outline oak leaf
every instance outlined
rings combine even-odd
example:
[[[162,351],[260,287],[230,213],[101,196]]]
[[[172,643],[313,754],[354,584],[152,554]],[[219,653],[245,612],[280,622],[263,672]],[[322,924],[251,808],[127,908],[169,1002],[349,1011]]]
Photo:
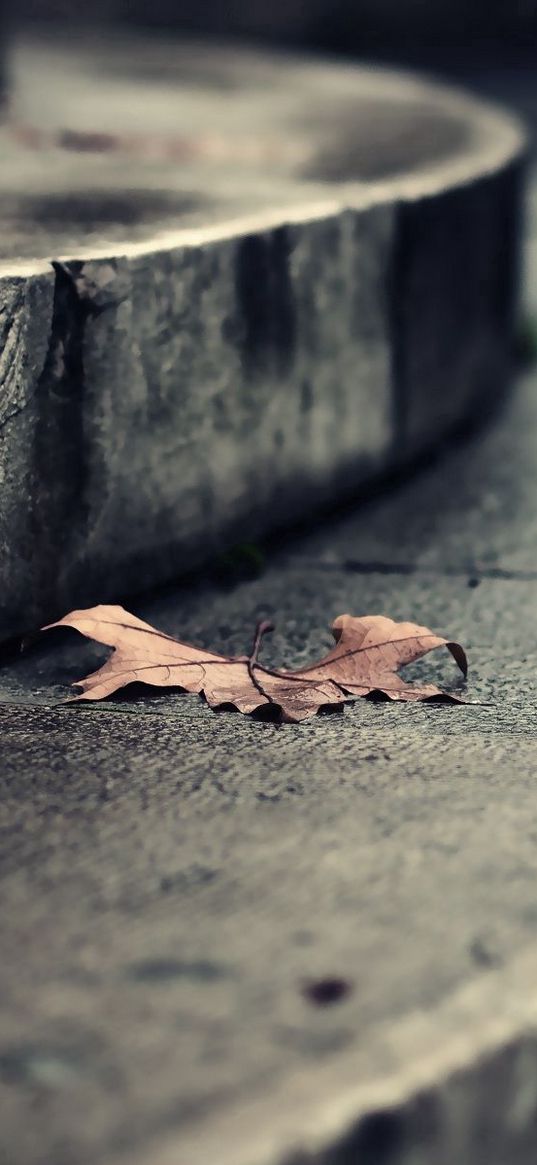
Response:
[[[295,671],[266,667],[259,663],[258,654],[263,635],[274,628],[268,623],[259,623],[250,656],[226,657],[182,642],[156,629],[118,606],[102,605],[85,610],[73,611],[49,627],[72,627],[86,637],[113,648],[112,654],[99,669],[74,686],[82,688],[77,700],[99,700],[134,682],[163,687],[179,687],[189,692],[202,694],[212,708],[232,705],[245,715],[270,705],[283,722],[297,722],[313,715],[323,707],[343,704],[351,697],[379,694],[393,700],[425,700],[439,698],[454,702],[460,700],[431,684],[419,686],[409,683],[397,674],[399,668],[420,658],[435,648],[446,646],[466,676],[467,660],[462,646],[436,635],[426,628],[407,622],[396,622],[384,616],[354,617],[342,614],[331,625],[336,644],[320,661]]]

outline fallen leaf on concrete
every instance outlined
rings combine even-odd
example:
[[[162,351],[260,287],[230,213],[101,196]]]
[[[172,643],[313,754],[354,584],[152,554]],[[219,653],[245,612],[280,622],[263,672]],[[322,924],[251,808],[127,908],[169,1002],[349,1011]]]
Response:
[[[114,649],[103,666],[77,684],[83,691],[73,699],[99,700],[134,682],[163,687],[179,687],[189,692],[202,694],[213,709],[229,704],[246,714],[270,705],[282,721],[297,722],[313,715],[327,705],[341,705],[350,697],[380,694],[392,700],[425,700],[438,698],[453,702],[461,701],[432,685],[419,686],[407,683],[396,673],[399,668],[420,658],[435,648],[446,645],[465,676],[467,671],[466,654],[460,645],[435,635],[426,628],[405,622],[398,623],[383,616],[354,617],[342,614],[333,623],[332,630],[336,643],[330,652],[316,663],[296,671],[268,668],[257,661],[263,635],[274,629],[270,623],[260,623],[257,627],[250,656],[225,657],[182,642],[159,631],[118,606],[97,606],[86,610],[74,611],[49,627],[72,627],[88,638]]]

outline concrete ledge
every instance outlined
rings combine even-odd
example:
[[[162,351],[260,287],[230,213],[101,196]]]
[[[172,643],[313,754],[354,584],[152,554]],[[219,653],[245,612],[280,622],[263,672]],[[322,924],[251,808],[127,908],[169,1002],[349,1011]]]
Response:
[[[336,67],[256,54],[135,42],[65,51],[51,46],[21,46],[16,57],[12,124],[2,135],[0,254],[0,596],[0,637],[11,636],[76,604],[144,587],[189,568],[231,541],[259,536],[411,459],[496,400],[508,377],[516,286],[522,131],[509,116],[437,85],[385,71]]]
[[[486,972],[457,991],[430,1015],[420,1010],[379,1032],[365,1052],[358,1047],[347,1055],[291,1077],[279,1091],[226,1111],[204,1128],[196,1127],[189,1137],[172,1135],[127,1158],[130,1165],[221,1165],[430,1165],[431,1161],[472,1165],[529,1165],[535,1158],[537,1068],[537,997],[535,991],[537,951],[531,948],[499,972]],[[113,1157],[108,1165],[120,1165],[124,1158]]]

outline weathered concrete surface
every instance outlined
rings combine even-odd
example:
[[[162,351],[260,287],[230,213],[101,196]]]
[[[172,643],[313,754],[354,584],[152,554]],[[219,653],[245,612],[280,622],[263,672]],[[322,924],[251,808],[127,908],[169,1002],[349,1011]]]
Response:
[[[281,1096],[303,1070],[311,1108],[330,1109],[339,1091],[340,1057],[347,1080],[363,1087],[405,1067],[412,1085],[412,1028],[398,1061],[388,1030],[415,1010],[429,1012],[438,1051],[449,1038],[465,1036],[463,1067],[472,1069],[497,1018],[496,1008],[471,1016],[475,1029],[442,1001],[485,969],[503,966],[535,936],[534,734],[516,741],[475,726],[458,735],[447,725],[372,724],[359,709],[336,725],[318,721],[304,740],[274,731],[259,741],[260,725],[196,723],[198,717],[93,713],[65,723],[65,713],[21,709],[2,716],[12,778],[3,777],[2,960],[1,1142],[8,1161],[25,1163],[51,1159],[63,1163],[120,1159],[159,1162],[159,1139],[174,1138],[177,1162],[272,1161],[262,1150],[268,1137],[283,1138],[278,1123]],[[301,995],[302,983],[328,975],[342,976],[353,989],[339,1004],[319,1009]],[[248,1129],[249,1158],[242,1154],[243,1108],[257,1104],[257,1143]],[[445,1132],[448,1145],[459,1121],[471,1136],[471,1118],[458,1103]],[[312,1132],[309,1115],[284,1147],[308,1145]],[[512,991],[506,1011],[534,1002],[534,982],[524,981],[525,1000]],[[533,1126],[535,1097],[522,1104],[519,1134]],[[485,1125],[491,1137],[504,1111],[491,1107]],[[435,1090],[445,1085],[449,1060],[430,1083]],[[515,1098],[533,1081],[513,1082]],[[462,1161],[479,1162],[466,1145]],[[228,1137],[218,1134],[225,1113]],[[345,1131],[337,1121],[330,1141]]]
[[[12,129],[1,136],[0,324],[3,343],[0,361],[0,637],[11,636],[77,604],[171,577],[227,544],[277,528],[409,459],[497,401],[509,371],[515,293],[522,134],[507,115],[441,87],[389,73],[258,57],[144,44],[143,50],[111,44],[100,55],[97,81],[94,50],[19,52],[26,88],[15,87]],[[28,151],[12,138],[15,132],[41,148]]]
[[[135,609],[166,629],[224,650],[243,650],[257,617],[269,614],[279,625],[266,654],[298,665],[325,645],[330,617],[346,609],[414,617],[465,642],[471,660],[467,707],[393,706],[359,702],[345,711],[287,729],[209,710],[195,697],[131,693],[96,708],[58,706],[57,699],[102,654],[73,635],[56,633],[4,666],[1,682],[0,911],[3,935],[0,980],[0,1151],[12,1165],[95,1165],[431,1165],[534,1165],[537,1130],[535,953],[537,580],[529,533],[517,558],[520,530],[537,531],[536,382],[532,375],[495,429],[422,473],[413,486],[327,526],[322,534],[274,552],[262,577],[226,590],[205,582],[147,600]],[[321,1007],[304,988],[327,977],[343,980],[339,1000]],[[344,564],[357,551],[377,557],[382,536],[383,570],[367,559],[359,571]],[[452,683],[455,669],[441,658],[430,668]]]

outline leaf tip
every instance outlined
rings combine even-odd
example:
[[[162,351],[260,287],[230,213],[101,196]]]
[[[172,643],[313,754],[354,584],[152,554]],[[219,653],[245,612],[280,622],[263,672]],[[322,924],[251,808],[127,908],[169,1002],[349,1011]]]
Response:
[[[456,662],[465,678],[467,677],[468,671],[468,659],[466,653],[463,648],[459,643],[450,640],[446,645]]]

